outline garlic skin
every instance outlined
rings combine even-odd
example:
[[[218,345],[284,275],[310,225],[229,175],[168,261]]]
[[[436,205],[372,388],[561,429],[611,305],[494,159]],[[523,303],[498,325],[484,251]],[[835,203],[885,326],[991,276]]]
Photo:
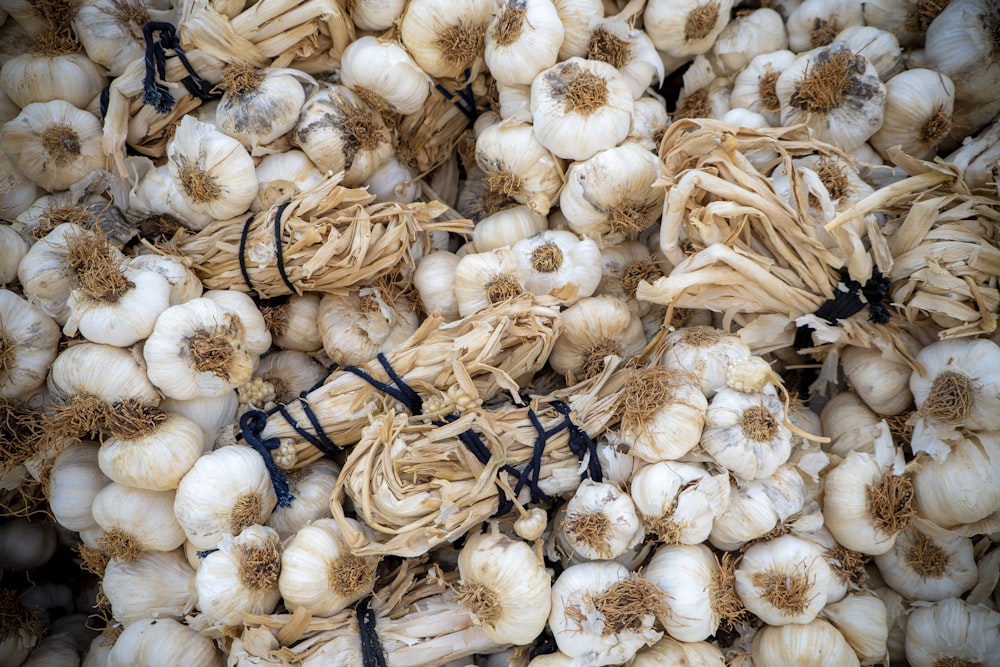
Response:
[[[325,366],[306,353],[292,350],[280,350],[264,355],[254,372],[253,381],[260,379],[264,385],[268,385],[276,403],[289,403],[313,389],[327,377],[328,371]]]
[[[664,545],[657,548],[649,562],[643,569],[642,577],[652,582],[661,590],[668,601],[670,612],[663,620],[664,629],[673,638],[683,642],[701,642],[716,633],[721,619],[720,610],[716,608],[715,599],[722,592],[718,590],[721,573],[719,565],[711,550],[703,544],[687,545]]]
[[[96,397],[105,403],[112,404],[127,399],[133,399],[140,404],[155,405],[160,397],[156,389],[148,380],[141,364],[129,350],[95,343],[82,342],[67,348],[58,354],[52,364],[46,382],[49,392],[56,401],[66,404],[82,397]]]
[[[199,550],[214,549],[225,534],[237,535],[249,525],[265,523],[275,507],[277,500],[269,474],[260,455],[249,446],[233,445],[215,450],[200,457],[179,483],[173,506],[177,521],[190,542]]]
[[[861,0],[805,0],[788,15],[786,25],[788,32],[788,48],[797,53],[801,53],[831,44],[840,32],[850,27],[864,25]]]
[[[712,545],[721,550],[734,551],[741,548],[749,542],[765,535],[805,508],[809,495],[803,479],[794,466],[786,463],[768,478],[749,481],[737,481],[730,489],[727,505],[717,511],[709,538]]]
[[[43,52],[33,52],[17,55],[5,61],[0,76],[0,85],[9,99],[22,109],[33,103],[41,103],[56,100],[62,100],[80,109],[86,109],[93,99],[99,95],[105,83],[105,74],[85,53],[58,51],[53,53]]]
[[[845,150],[852,150],[867,141],[883,124],[886,90],[873,66],[862,55],[854,54],[842,41],[802,53],[777,79],[776,92],[781,104],[780,118],[783,127],[805,122],[813,131],[817,139],[833,144]]]
[[[693,667],[724,667],[727,663],[722,651],[714,645],[707,642],[680,642],[668,637],[664,637],[652,646],[640,649],[630,663],[628,667],[658,667],[662,665],[687,664]]]
[[[321,296],[317,293],[291,294],[286,302],[275,306],[262,306],[261,311],[275,346],[284,350],[294,350],[309,353],[322,349],[322,340],[317,323],[317,318]],[[423,264],[423,259],[418,267]]]
[[[203,285],[194,271],[186,266],[180,257],[148,253],[126,258],[126,266],[155,272],[161,275],[166,279],[169,289],[168,305],[176,305],[201,296],[203,292]]]
[[[29,302],[10,290],[0,288],[0,399],[10,399],[26,395],[44,385],[48,371],[57,354],[60,335],[59,328],[55,321]]]
[[[332,519],[323,518],[315,520],[303,527],[285,544],[278,584],[282,600],[290,612],[305,606],[315,616],[331,616],[369,593],[375,582],[378,557],[361,557],[354,555],[338,523]],[[345,518],[348,525],[362,532],[368,529],[358,522]]]
[[[646,343],[641,322],[625,303],[609,295],[601,295],[581,299],[560,313],[561,330],[557,335],[548,362],[555,372],[582,379],[596,376],[605,369],[605,357],[614,356],[625,361],[640,353]]]
[[[288,473],[290,490],[294,498],[290,506],[276,507],[267,520],[267,525],[275,529],[283,542],[293,536],[304,526],[317,519],[331,518],[330,499],[340,471],[339,466],[331,460],[320,459],[304,467]]]
[[[701,388],[706,398],[711,399],[721,389],[727,387],[727,374],[731,364],[751,357],[751,351],[748,345],[738,336],[707,325],[698,325],[679,329],[670,333],[666,338],[666,347],[661,364],[667,368],[699,378]]]
[[[735,585],[737,593],[747,609],[772,626],[810,623],[826,603],[828,590],[834,575],[816,544],[792,535],[783,535],[766,541],[753,543],[744,552],[735,572]]]
[[[205,447],[205,435],[198,425],[184,416],[167,413],[163,422],[157,424],[152,431],[131,437],[108,437],[102,443],[99,451],[98,464],[103,473],[116,482],[134,487],[156,491],[168,491],[176,488],[180,480],[202,454]]]
[[[112,481],[101,472],[98,463],[98,447],[91,443],[81,442],[66,447],[55,458],[49,476],[48,504],[56,522],[66,529],[79,532],[98,527],[92,513],[93,501],[99,491]]]
[[[886,583],[908,600],[937,601],[947,598],[959,597],[974,586],[978,579],[978,571],[973,555],[973,547],[971,539],[941,528],[930,522],[918,518],[899,533],[892,549],[886,553],[874,556],[874,561]]]
[[[225,220],[246,212],[257,193],[254,161],[239,140],[227,135],[212,125],[201,122],[189,115],[184,115],[166,149],[168,172],[184,202],[191,210],[218,220]]]
[[[381,40],[369,35],[361,37],[349,44],[342,55],[341,64],[341,81],[376,109],[381,111],[388,110],[405,115],[419,111],[430,94],[431,80],[399,43],[387,40]]]
[[[456,254],[441,250],[430,253],[422,258],[414,271],[413,283],[419,295],[422,307],[428,314],[438,311],[446,321],[456,320],[459,316],[459,309],[455,291],[455,273],[460,259]]]
[[[217,650],[213,641],[186,625],[172,619],[144,619],[128,625],[117,639],[108,657],[107,667],[130,667],[141,664],[150,667],[168,667],[176,663],[177,655],[183,655],[187,667],[223,667],[226,663],[224,656]]]
[[[784,21],[779,13],[773,9],[767,7],[753,10],[744,15],[735,17],[719,34],[708,55],[719,75],[730,77],[735,77],[756,57],[762,54],[768,54],[788,48],[788,35]]]
[[[592,34],[588,47],[587,55],[588,59],[606,62],[617,68],[631,89],[634,98],[638,100],[649,88],[661,86],[665,75],[664,64],[650,38],[643,30],[636,29],[628,22],[631,17],[623,18],[620,14],[609,18],[595,18],[592,23]]]
[[[979,521],[995,513],[1000,506],[1000,433],[992,432],[966,433],[961,439],[951,443],[951,448],[944,460],[938,461],[922,455],[911,469],[913,483],[914,503],[918,514],[943,528],[950,528]]]
[[[929,69],[914,68],[897,74],[886,82],[886,96],[885,119],[881,128],[870,139],[871,145],[885,158],[889,157],[888,149],[899,145],[906,154],[923,159],[930,159],[945,140],[952,127],[952,115],[955,98],[954,84],[947,76]]]
[[[595,18],[603,18],[605,14],[605,6],[602,0],[552,0],[564,29],[564,35],[558,54],[558,60],[565,60],[571,57],[587,57],[588,51],[588,46],[592,36],[591,23]]]
[[[159,315],[169,306],[170,286],[165,277],[157,272],[131,266],[125,266],[117,269],[110,267],[107,276],[115,278],[125,290],[122,294],[119,287],[98,290],[82,285],[71,290],[67,303],[70,311],[63,329],[66,334],[72,336],[78,333],[92,342],[127,347],[149,336]]]
[[[621,664],[629,660],[640,648],[653,644],[663,636],[653,626],[664,605],[653,583],[632,576],[626,567],[613,561],[592,561],[573,565],[565,569],[551,586],[552,600],[548,623],[559,650],[575,659],[575,663],[595,666]],[[605,606],[616,593],[625,590],[636,593],[633,600],[641,600],[650,604],[637,603],[615,614],[615,619],[608,619],[604,611]]]
[[[415,172],[401,163],[397,158],[392,157],[381,165],[363,184],[371,194],[375,195],[375,201],[380,203],[385,202],[411,203],[417,199],[420,193],[420,186]]]
[[[488,638],[499,644],[527,644],[533,641],[544,628],[550,612],[551,592],[550,576],[540,558],[527,543],[512,539],[495,529],[488,532],[469,536],[458,557],[459,582],[457,596],[462,605],[466,607]]]
[[[556,63],[564,34],[563,24],[552,0],[504,0],[486,28],[484,50],[485,63],[496,80],[504,85],[529,85],[537,74]]]
[[[733,3],[729,0],[684,0],[680,2],[673,0],[653,0],[647,4],[643,16],[643,23],[646,31],[659,51],[675,65],[666,67],[667,74],[693,56],[708,52],[721,32],[729,22]]]
[[[663,461],[644,466],[635,473],[631,481],[630,494],[648,533],[663,543],[689,545],[702,543],[709,537],[715,518],[728,510],[730,487],[727,475],[712,475],[704,468],[697,465],[672,461]]]
[[[852,451],[860,451],[873,454],[875,438],[879,432],[881,420],[860,398],[855,392],[845,391],[834,395],[824,406],[821,412],[822,433],[832,440],[826,449],[832,454],[844,458]]]
[[[205,290],[202,296],[210,300],[239,317],[240,321],[245,328],[245,334],[247,351],[252,355],[258,357],[266,352],[271,346],[272,340],[263,316],[256,303],[248,294],[234,290],[223,289]]]
[[[195,572],[187,561],[181,548],[170,551],[147,551],[134,561],[111,559],[108,563],[102,578],[102,587],[110,602],[115,620],[126,626],[151,618],[181,620],[196,606]]]
[[[285,151],[264,156],[256,166],[255,175],[258,185],[257,195],[250,205],[250,210],[256,213],[285,202],[320,183],[326,177],[302,150],[291,149]]]
[[[42,566],[50,560],[55,552],[57,544],[56,527],[50,522],[32,521],[25,517],[14,517],[0,522],[0,566],[6,570],[31,570]]]
[[[418,328],[418,317],[412,303],[404,296],[391,296],[383,289],[366,287],[359,290],[347,290],[325,293],[321,299],[317,314],[317,322],[323,341],[323,348],[332,361],[341,365],[353,365],[365,363],[380,353],[387,353],[405,340]]]
[[[754,392],[739,392],[729,389],[722,389],[715,394],[705,413],[705,427],[700,442],[701,446],[715,461],[743,479],[750,480],[767,477],[774,473],[781,464],[788,460],[791,453],[791,432],[784,425],[786,415],[781,401],[774,394]]]
[[[215,111],[215,124],[222,132],[238,140],[247,150],[272,143],[287,133],[295,126],[299,111],[306,98],[306,87],[314,88],[317,84],[312,77],[298,70],[270,67],[259,69],[238,64],[231,64],[222,72],[222,80],[219,85],[223,92]]]
[[[968,604],[959,599],[949,598],[931,605],[912,608],[908,616],[905,633],[905,653],[907,662],[914,667],[932,667],[950,662],[957,664],[987,665],[993,663],[1000,647],[1000,613],[984,606]]]
[[[224,535],[217,550],[206,555],[195,577],[199,608],[202,613],[196,625],[207,628],[218,625],[227,626],[242,626],[244,614],[270,614],[279,603],[278,579],[281,561],[279,537],[275,530],[264,526],[253,525],[245,528],[236,536]]]
[[[653,304],[635,298],[636,290],[641,281],[653,282],[669,270],[669,263],[657,254],[651,253],[650,249],[645,243],[638,241],[625,241],[612,245],[606,245],[601,248],[602,264],[602,277],[596,293],[611,295],[626,301],[642,316],[653,310]]]
[[[356,27],[364,31],[380,31],[389,29],[401,16],[405,8],[406,0],[358,0],[351,5],[350,15]]]
[[[644,461],[652,463],[679,459],[693,449],[701,441],[708,402],[700,388],[682,377],[672,376],[669,370],[659,367],[650,367],[633,372],[629,375],[622,393],[622,417],[618,434],[629,446],[632,455]]]
[[[126,214],[129,221],[138,222],[150,217],[163,216],[182,222],[183,226],[192,230],[200,230],[209,225],[214,219],[211,214],[203,210],[196,210],[186,193],[182,192],[182,186],[171,176],[169,164],[165,164],[155,167],[149,158],[142,156],[133,156],[126,159],[126,167],[129,171],[132,186],[128,194],[129,206]]]
[[[217,397],[200,397],[184,400],[165,398],[160,402],[159,407],[166,412],[184,416],[196,424],[203,433],[204,443],[203,454],[212,450],[217,439],[222,431],[233,426],[237,417],[238,401],[236,391],[231,390]]]
[[[897,39],[891,32],[870,26],[856,25],[843,29],[834,40],[844,42],[851,51],[864,56],[874,67],[882,81],[886,83],[904,70],[903,52]]]
[[[597,244],[589,238],[580,238],[572,232],[561,230],[548,230],[518,241],[510,248],[523,278],[524,289],[539,296],[551,294],[558,297],[564,303],[571,303],[579,298],[592,296],[601,278],[600,269],[601,255]]]
[[[889,630],[888,625],[888,613],[886,605],[877,595],[868,591],[849,592],[845,598],[837,602],[827,604],[821,612],[820,617],[830,622],[843,636],[858,656],[862,665],[884,664],[888,660],[887,647]]]
[[[143,354],[149,379],[167,397],[182,400],[192,399],[200,396],[217,397],[248,380],[256,362],[248,349],[247,328],[239,316],[208,298],[202,297],[184,303],[169,307],[161,313],[143,347]]]
[[[41,196],[41,192],[37,184],[27,178],[8,156],[6,152],[0,150],[0,207],[8,217],[16,218],[28,209]],[[3,120],[5,124],[19,113],[21,109],[17,109],[11,119]],[[12,259],[12,254],[6,256]],[[3,281],[10,282],[10,278]]]
[[[545,216],[559,196],[563,183],[563,171],[561,161],[555,158],[537,139],[531,125],[522,121],[508,118],[483,129],[476,138],[475,153],[476,163],[483,172],[483,180],[486,190],[484,200],[495,198],[528,205],[531,212],[539,216]]]
[[[128,65],[145,56],[142,27],[150,21],[174,22],[174,10],[135,0],[83,0],[72,19],[75,32],[90,59],[106,68],[110,76],[115,77],[123,74]]]
[[[923,45],[925,35],[928,27],[948,3],[928,2],[917,0],[868,0],[862,4],[864,24],[894,33],[902,47],[909,47],[914,50]]]
[[[927,27],[924,52],[927,61],[925,66],[949,77],[955,85],[957,107],[976,106],[995,103],[995,96],[992,92],[1000,82],[1000,63],[993,35],[1000,18],[1000,10],[990,0],[963,0],[949,3]]]
[[[631,497],[612,484],[585,479],[567,503],[559,526],[557,539],[564,552],[590,560],[613,560],[642,541],[645,532]]]
[[[480,72],[484,63],[483,59],[485,34],[493,12],[493,3],[489,0],[411,0],[398,24],[401,38],[404,46],[422,70],[432,77],[471,82]]]
[[[391,157],[390,133],[379,115],[357,94],[343,84],[325,84],[307,100],[301,110],[291,137],[291,145],[299,147],[322,172],[344,172],[342,184],[348,187],[358,186],[373,175],[376,169]]]
[[[859,396],[875,413],[882,415],[898,415],[912,405],[913,398],[909,388],[909,381],[911,370],[908,365],[886,358],[881,351],[849,346],[841,351],[841,361],[845,376]]]
[[[664,101],[651,96],[644,96],[636,100],[634,107],[632,130],[627,138],[628,142],[634,142],[646,149],[654,152],[658,150],[659,139],[670,122]]]
[[[634,106],[633,95],[623,77],[613,66],[603,62],[574,57],[558,63],[537,75],[531,84],[531,113],[535,135],[541,143],[557,157],[573,160],[582,160],[590,157],[599,151],[619,144],[629,134]]]
[[[95,497],[92,511],[95,522],[105,533],[101,540],[105,550],[111,557],[119,557],[125,560],[133,560],[143,551],[173,551],[184,543],[184,534],[173,513],[174,491],[153,491],[131,487],[112,482],[101,489]]]
[[[663,186],[658,183],[661,173],[661,167],[656,155],[636,143],[627,142],[621,145],[601,151],[584,161],[572,163],[566,173],[566,184],[559,195],[559,204],[572,230],[578,234],[592,238],[604,245],[612,245],[630,239],[654,224],[662,214],[664,198]]]
[[[13,119],[0,127],[0,147],[21,173],[46,191],[53,192],[66,189],[90,173],[106,166],[102,146],[103,130],[100,121],[92,114],[62,100],[29,104]]]
[[[495,304],[514,298],[524,293],[524,276],[515,257],[509,248],[504,247],[488,252],[476,252],[464,255],[456,265],[454,279],[454,292],[460,316],[464,317]]]
[[[822,619],[816,619],[805,624],[765,625],[754,637],[752,647],[752,658],[754,667],[787,667],[792,664],[798,667],[860,667],[858,656],[844,637],[831,623]]]
[[[991,370],[1000,360],[1000,346],[987,339],[945,339],[926,345],[917,355],[916,360],[927,373],[913,372],[910,377],[910,387],[918,413],[932,424],[956,428],[960,426],[972,430],[1000,430],[1000,379],[994,378]]]
[[[776,91],[776,82],[781,73],[795,61],[796,55],[790,50],[774,50],[776,51],[758,54],[735,76],[730,97],[730,104],[735,108],[744,108],[762,115],[771,127],[780,125],[780,116],[781,104]]]
[[[477,253],[485,253],[502,248],[513,246],[518,241],[544,231],[549,227],[546,217],[532,211],[530,205],[521,205],[501,210],[482,218],[477,222],[473,231],[470,249]]]
[[[73,248],[83,247],[93,236],[80,225],[69,221],[58,225],[31,246],[18,265],[18,280],[27,299],[44,313],[54,319],[61,326],[67,322],[70,312],[68,304],[76,271],[70,266],[70,254]],[[122,253],[111,247],[107,252],[112,259],[124,260]]]

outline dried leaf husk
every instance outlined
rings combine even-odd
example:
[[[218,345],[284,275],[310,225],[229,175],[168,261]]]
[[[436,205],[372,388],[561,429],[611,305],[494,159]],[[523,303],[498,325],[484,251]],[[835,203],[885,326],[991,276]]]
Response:
[[[411,269],[414,264],[414,244],[419,241],[424,249],[431,247],[428,235],[431,231],[469,231],[466,221],[434,221],[447,208],[438,202],[401,204],[396,202],[373,203],[375,197],[362,188],[347,188],[339,185],[339,175],[334,175],[295,197],[285,206],[274,206],[260,214],[213,222],[197,233],[189,234],[181,230],[169,245],[173,251],[191,260],[192,267],[207,289],[230,289],[255,292],[266,298],[292,294],[281,273],[281,268],[297,292],[326,292],[376,281],[386,274]],[[274,218],[279,215],[282,265],[279,269]],[[241,240],[245,240],[242,266],[250,280],[249,286],[244,279],[240,263]]]

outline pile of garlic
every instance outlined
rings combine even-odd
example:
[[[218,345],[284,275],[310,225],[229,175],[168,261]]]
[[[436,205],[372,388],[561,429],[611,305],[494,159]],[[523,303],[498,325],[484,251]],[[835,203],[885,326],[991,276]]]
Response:
[[[9,0],[0,14],[0,665],[173,665],[264,665],[381,664],[512,667],[627,665],[995,665],[1000,649],[1000,373],[998,235],[1000,8],[996,0],[296,0]],[[718,312],[641,299],[642,289],[676,270],[691,239],[664,245],[659,222],[679,217],[670,197],[718,175],[669,163],[659,151],[667,126],[681,118],[714,119],[761,135],[745,153],[722,141],[733,160],[766,174],[768,191],[816,225],[824,254],[869,272],[908,254],[887,274],[899,306],[885,325],[807,317],[814,336],[798,347],[740,302]],[[524,403],[541,414],[553,398],[594,401],[567,416],[594,444],[579,455],[542,442],[551,477],[523,485],[488,443],[533,440],[501,417]],[[332,258],[364,258],[382,240],[378,204],[426,205],[441,221],[406,218],[402,261],[369,280],[309,283]],[[460,475],[433,477],[413,495],[389,473],[359,485],[355,474],[404,460],[415,477],[452,466],[475,471],[474,508]],[[697,242],[723,244],[709,218],[756,216],[751,195],[709,202]],[[784,160],[766,131],[800,125],[825,150]],[[903,191],[909,171],[935,157],[951,188]],[[357,379],[350,366],[383,377],[377,357],[391,359],[412,385],[381,390]],[[465,443],[424,462],[398,453],[416,441]],[[288,297],[261,298],[247,269],[270,269]],[[182,240],[221,228],[231,232],[195,257]],[[247,242],[253,220],[273,221],[275,244]],[[218,272],[244,279],[209,287],[205,256],[215,252]],[[315,435],[347,414],[355,421],[329,444]],[[269,441],[268,423],[289,415],[300,422]],[[426,553],[392,547],[420,531]],[[376,198],[342,218],[363,187]],[[485,462],[470,444],[469,423],[487,447]],[[345,377],[364,389],[335,393]],[[367,510],[381,503],[397,524]],[[513,510],[489,516],[507,498]]]

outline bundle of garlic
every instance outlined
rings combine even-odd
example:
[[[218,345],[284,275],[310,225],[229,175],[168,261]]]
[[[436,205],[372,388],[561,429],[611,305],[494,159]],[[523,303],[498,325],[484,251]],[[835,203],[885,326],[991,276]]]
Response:
[[[188,258],[205,286],[210,289],[237,289],[266,298],[310,291],[321,292],[372,282],[387,272],[406,272],[430,246],[428,235],[431,231],[458,232],[468,231],[462,222],[434,220],[445,211],[440,203],[373,203],[373,196],[362,188],[347,188],[341,185],[339,176],[331,176],[287,201],[274,205],[265,212],[216,221],[194,234],[178,233],[163,250]]]

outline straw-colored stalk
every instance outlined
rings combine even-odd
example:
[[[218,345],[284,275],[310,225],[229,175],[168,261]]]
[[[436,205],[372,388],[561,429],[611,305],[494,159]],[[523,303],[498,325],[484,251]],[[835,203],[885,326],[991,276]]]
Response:
[[[454,385],[459,385],[467,395],[487,400],[504,391],[518,397],[521,388],[547,361],[554,341],[558,309],[550,299],[525,294],[521,297],[489,307],[468,317],[449,323],[437,314],[429,315],[410,338],[386,355],[393,370],[418,392],[434,389],[445,391]],[[392,401],[365,380],[348,371],[339,370],[330,374],[324,385],[306,395],[304,399],[317,418],[325,434],[338,446],[349,446],[358,442],[371,414],[379,414],[384,404]],[[321,457],[322,453],[304,440],[280,413],[271,415],[261,435],[266,438],[278,437],[295,449],[297,468]],[[286,406],[290,416],[300,424],[307,426],[311,423],[297,400]],[[377,361],[373,359],[362,368],[379,381],[388,382],[388,377]]]
[[[325,292],[377,281],[382,275],[415,265],[411,254],[416,241],[429,248],[429,231],[469,231],[464,221],[434,221],[447,208],[438,202],[401,204],[396,202],[373,203],[375,197],[362,188],[347,188],[340,185],[338,176],[333,176],[297,196],[280,213],[281,249],[276,248],[274,224],[280,206],[274,206],[250,220],[244,251],[244,265],[251,282],[249,287],[243,279],[240,264],[240,240],[248,219],[246,215],[231,220],[215,221],[199,232],[191,234],[180,233],[170,244],[173,251],[189,259],[207,289],[254,290],[265,298],[291,294],[278,267],[277,254],[281,252],[285,275],[298,292]]]
[[[339,522],[353,551],[359,555],[386,554],[414,557],[459,537],[497,512],[501,495],[510,498],[517,479],[500,468],[504,465],[521,466],[531,459],[538,432],[529,417],[529,407],[508,405],[492,409],[468,409],[455,421],[438,426],[429,422],[433,415],[420,422],[392,410],[375,419],[351,452],[340,473],[333,495],[336,499],[343,493],[350,497],[359,516],[376,534],[370,541],[345,520],[340,502],[331,502],[332,515]],[[611,365],[598,377],[531,402],[537,418],[547,431],[563,423],[566,418],[551,405],[551,400],[563,400],[572,409],[572,422],[592,437],[596,437],[615,419],[615,410],[625,377]],[[579,487],[581,462],[569,447],[569,430],[565,429],[547,439],[542,453],[539,488],[552,497],[570,492]],[[492,455],[484,466],[458,438],[468,429],[477,433]],[[516,499],[515,508],[530,498],[528,488]]]
[[[469,124],[469,119],[452,100],[448,99],[437,89],[433,89],[421,109],[415,113],[406,115],[400,120],[397,132],[399,139],[397,154],[401,162],[420,176],[426,175],[453,155]]]

